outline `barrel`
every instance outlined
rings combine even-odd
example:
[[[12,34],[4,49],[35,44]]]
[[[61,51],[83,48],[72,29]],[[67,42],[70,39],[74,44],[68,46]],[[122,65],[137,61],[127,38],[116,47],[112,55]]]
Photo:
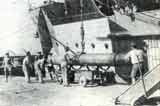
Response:
[[[75,64],[86,65],[103,65],[114,66],[125,65],[129,63],[125,58],[125,54],[118,54],[112,53],[108,54],[104,53],[105,54],[83,54],[79,56],[78,60],[74,61],[73,60],[71,64]]]

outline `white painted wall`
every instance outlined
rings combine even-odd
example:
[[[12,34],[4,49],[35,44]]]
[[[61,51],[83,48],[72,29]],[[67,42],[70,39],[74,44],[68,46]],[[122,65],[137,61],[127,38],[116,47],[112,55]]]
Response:
[[[112,52],[112,48],[111,41],[109,40],[100,40],[96,38],[102,37],[103,38],[107,38],[108,34],[110,34],[110,31],[107,17],[103,17],[105,18],[95,19],[84,21],[85,38],[86,47],[85,52],[88,53],[110,53]],[[80,28],[81,26],[81,22],[75,22],[73,23],[72,23],[60,25],[53,26],[54,30],[55,30],[55,34],[58,40],[62,41],[63,43],[67,45],[75,51],[81,51],[81,32]],[[95,49],[94,49],[91,47],[91,43],[94,43],[95,45]],[[106,42],[108,45],[108,49],[106,49],[104,45]],[[75,44],[77,43],[79,44],[79,48],[76,48]],[[60,53],[62,53],[64,52],[62,48],[60,49]]]

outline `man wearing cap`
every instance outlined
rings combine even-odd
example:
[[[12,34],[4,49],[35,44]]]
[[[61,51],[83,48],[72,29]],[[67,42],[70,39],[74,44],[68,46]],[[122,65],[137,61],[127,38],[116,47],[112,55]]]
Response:
[[[137,71],[138,72],[139,72],[143,70],[144,68],[143,64],[144,66],[144,59],[145,55],[143,51],[143,50],[137,48],[137,47],[135,43],[131,43],[131,50],[127,53],[126,58],[130,60],[131,64],[132,64],[131,77],[132,84],[134,84],[136,80]]]
[[[25,79],[26,82],[30,83],[30,74],[33,69],[32,59],[31,54],[29,51],[26,53],[26,57],[24,58],[22,68],[24,73]]]
[[[4,68],[5,80],[7,83],[8,81],[8,73],[11,77],[12,76],[12,72],[13,64],[12,60],[9,55],[9,53],[6,53],[4,57],[3,64]]]

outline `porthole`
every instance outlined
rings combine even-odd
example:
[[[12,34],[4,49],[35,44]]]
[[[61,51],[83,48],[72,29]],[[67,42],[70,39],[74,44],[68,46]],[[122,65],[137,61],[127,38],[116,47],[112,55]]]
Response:
[[[91,43],[91,47],[94,48],[95,48],[95,44],[93,43]]]
[[[107,50],[108,48],[108,44],[106,42],[104,45]]]
[[[78,48],[79,46],[79,44],[77,43],[75,43],[75,47]]]

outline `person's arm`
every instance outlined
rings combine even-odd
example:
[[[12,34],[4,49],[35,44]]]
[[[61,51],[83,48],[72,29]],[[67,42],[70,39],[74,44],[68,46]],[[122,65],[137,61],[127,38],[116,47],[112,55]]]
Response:
[[[5,58],[3,58],[2,67],[4,67],[5,63]]]
[[[147,53],[146,53],[143,51],[142,50],[144,58],[148,57],[147,56]]]
[[[144,62],[147,58],[147,53],[145,53],[142,49],[142,54]]]
[[[127,53],[125,57],[126,62],[127,61],[130,61],[130,57],[131,51]]]
[[[14,58],[11,58],[11,65],[15,66],[14,65]]]
[[[39,60],[38,60],[36,66],[37,64],[37,68],[40,70],[42,70],[42,66]]]
[[[23,62],[23,66],[27,67],[26,58],[24,58]]]

